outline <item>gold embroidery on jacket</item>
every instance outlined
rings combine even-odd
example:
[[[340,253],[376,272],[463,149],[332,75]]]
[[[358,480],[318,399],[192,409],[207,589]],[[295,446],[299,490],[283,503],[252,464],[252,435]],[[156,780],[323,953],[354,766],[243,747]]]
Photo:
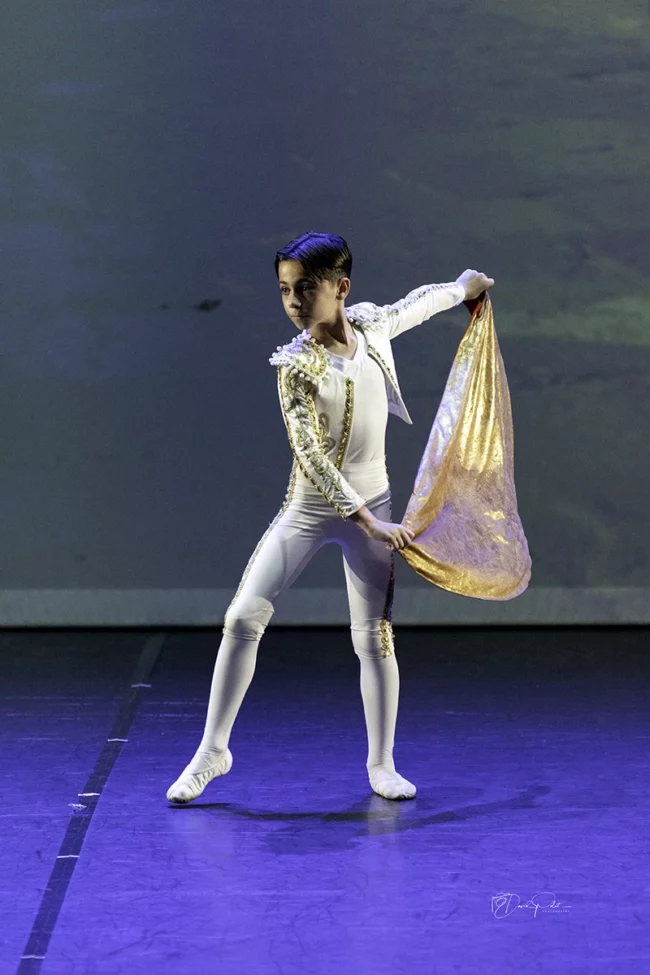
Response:
[[[398,381],[386,363],[374,347],[368,343],[368,352],[376,357],[393,384],[395,389],[399,391]]]
[[[284,346],[278,346],[276,351],[269,359],[270,364],[278,366],[283,365],[289,366],[293,374],[301,377],[310,385],[318,389],[328,367],[328,358],[324,348],[311,337],[306,329]]]
[[[336,466],[339,470],[342,465],[347,449],[350,436],[353,413],[354,401],[354,382],[349,376],[346,380],[346,391],[343,420],[341,437],[336,460]]]
[[[346,378],[345,383],[346,387],[341,436],[335,462],[336,467],[340,470],[345,456],[349,440],[353,415],[354,393],[354,381],[350,378]],[[329,436],[330,428],[330,418],[326,412],[320,412],[318,416],[318,425],[320,441],[323,451],[327,454],[336,444],[336,440]]]
[[[289,370],[287,366],[281,365],[278,369],[278,384],[283,411],[283,416],[287,430],[290,445],[302,473],[345,520],[352,512],[344,509],[334,498],[335,492],[347,498],[341,478],[335,466],[323,454],[319,448],[318,421],[314,401],[314,391],[303,384]],[[308,453],[312,464],[325,483],[325,488],[318,484],[305,467],[301,459],[301,452]],[[297,422],[293,431],[286,411],[291,402]]]
[[[318,416],[319,433],[321,445],[324,452],[327,453],[334,447],[336,443],[335,439],[329,436],[330,419],[328,414],[325,412],[320,412]]]

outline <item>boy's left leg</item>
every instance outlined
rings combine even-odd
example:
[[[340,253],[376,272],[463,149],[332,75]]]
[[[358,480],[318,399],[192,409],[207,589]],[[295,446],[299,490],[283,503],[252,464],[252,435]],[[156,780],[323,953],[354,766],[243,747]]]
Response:
[[[394,584],[394,551],[386,549],[386,543],[368,538],[353,521],[344,521],[339,540],[343,551],[343,560],[349,604],[353,647],[360,661],[360,685],[368,738],[367,770],[371,786],[376,793],[390,799],[413,798],[417,788],[395,770],[393,755],[399,692],[399,674],[391,622]],[[367,505],[381,521],[391,521],[391,499],[388,491]]]

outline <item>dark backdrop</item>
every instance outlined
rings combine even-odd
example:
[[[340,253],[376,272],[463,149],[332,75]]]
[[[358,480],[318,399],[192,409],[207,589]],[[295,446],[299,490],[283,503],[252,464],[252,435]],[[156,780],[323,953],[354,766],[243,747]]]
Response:
[[[530,590],[516,601],[523,616],[542,592],[569,606],[576,593],[592,595],[585,621],[598,618],[599,594],[615,595],[619,619],[633,619],[650,584],[648,493],[649,366],[647,125],[648,14],[630,0],[574,2],[559,10],[512,0],[489,0],[479,5],[377,0],[279,5],[259,2],[6,2],[1,17],[2,124],[0,128],[1,380],[0,576],[5,620],[37,620],[48,590],[48,612],[82,620],[137,620],[137,603],[105,602],[106,593],[149,593],[148,619],[166,621],[165,607],[217,616],[231,598],[249,556],[283,501],[291,460],[269,355],[297,331],[283,312],[273,271],[274,250],[308,229],[340,233],[355,255],[349,301],[392,302],[423,283],[452,280],[470,266],[497,279],[490,296],[512,396],[518,499],[534,565]],[[463,306],[433,318],[393,343],[401,384],[414,427],[390,417],[387,445],[396,521],[402,515],[445,381],[468,317]],[[296,589],[333,591],[345,587],[339,549],[328,545],[295,582]],[[398,559],[398,590],[422,590],[418,617],[435,623],[435,590]],[[461,621],[473,601],[454,596],[454,612]]]

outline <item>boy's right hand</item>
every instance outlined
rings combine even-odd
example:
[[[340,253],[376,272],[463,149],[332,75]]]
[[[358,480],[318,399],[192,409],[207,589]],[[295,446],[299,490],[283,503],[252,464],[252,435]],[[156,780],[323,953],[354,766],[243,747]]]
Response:
[[[390,550],[399,550],[409,545],[413,538],[415,533],[411,530],[406,528],[400,523],[384,522],[376,518],[370,524],[364,525],[364,530],[368,536],[375,540],[387,542],[386,548]]]

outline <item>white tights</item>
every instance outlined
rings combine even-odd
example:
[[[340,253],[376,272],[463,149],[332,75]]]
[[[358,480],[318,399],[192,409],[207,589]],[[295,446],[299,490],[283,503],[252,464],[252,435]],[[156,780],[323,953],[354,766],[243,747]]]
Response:
[[[367,772],[373,790],[386,798],[412,798],[416,787],[394,770],[393,751],[399,692],[399,672],[394,647],[391,619],[394,578],[394,551],[388,550],[384,542],[369,539],[353,521],[342,519],[322,497],[293,498],[290,489],[286,501],[256,546],[225,616],[222,637],[214,669],[203,735],[195,756],[166,794],[172,801],[185,802],[197,797],[211,778],[229,771],[233,760],[228,746],[232,728],[255,671],[259,642],[274,611],[273,600],[293,582],[320,547],[332,541],[341,545],[349,603],[353,647],[360,661],[360,683],[368,740]],[[389,489],[366,505],[382,521],[391,521],[391,497]]]

